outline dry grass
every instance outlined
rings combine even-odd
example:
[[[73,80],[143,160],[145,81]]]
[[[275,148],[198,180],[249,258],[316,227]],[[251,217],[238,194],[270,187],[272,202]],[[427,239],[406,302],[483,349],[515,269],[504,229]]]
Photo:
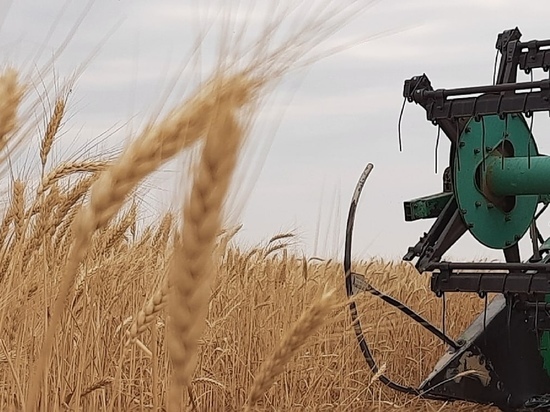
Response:
[[[346,310],[316,300],[327,287],[336,287],[339,302],[344,300],[342,267],[334,262],[307,261],[281,249],[267,257],[262,253],[251,254],[230,244],[216,253],[207,319],[197,347],[197,365],[191,372],[190,383],[197,410],[228,411],[241,410],[249,398],[258,410],[477,410],[473,407],[452,405],[409,398],[389,391],[373,378],[359,352]],[[175,242],[168,236],[156,236],[166,220],[133,236],[127,230],[113,247],[87,257],[78,270],[83,279],[63,318],[55,341],[41,404],[44,410],[107,410],[112,399],[116,410],[149,410],[166,404],[171,372],[166,336],[166,312],[148,310],[148,318],[133,335],[141,344],[131,344],[123,351],[127,331],[132,331],[132,314],[137,313],[165,278]],[[0,362],[0,410],[20,410],[27,391],[33,363],[37,356],[53,300],[52,293],[63,271],[65,261],[57,255],[62,252],[54,247],[55,238],[46,238],[29,264],[31,269],[18,275],[15,283],[4,277],[2,343]],[[386,373],[399,381],[417,384],[430,370],[443,349],[424,331],[368,294],[359,299],[366,333],[378,361],[386,366]],[[401,299],[437,323],[440,316],[440,302],[429,292],[426,277],[419,276],[410,265],[376,262],[369,267],[368,277],[375,285]],[[474,296],[449,298],[448,326],[453,336],[464,328],[482,306],[480,299]],[[102,243],[107,230],[95,233],[94,238]],[[9,259],[12,267],[22,263],[4,254],[3,261]],[[18,243],[12,238],[9,248],[17,248]],[[118,227],[120,222],[114,221],[107,229]],[[120,363],[120,382],[115,381]],[[366,262],[357,264],[359,269],[367,267]]]
[[[46,185],[18,180],[11,182],[10,200],[1,223],[0,388],[0,410],[43,410],[163,410],[172,398],[172,409],[192,409],[209,411],[266,410],[480,410],[468,405],[450,405],[411,398],[386,390],[369,371],[359,351],[344,304],[343,272],[340,263],[296,255],[293,233],[274,235],[265,245],[243,251],[230,242],[239,227],[221,231],[223,201],[242,135],[231,111],[216,111],[220,119],[210,125],[195,177],[196,181],[183,215],[183,230],[170,212],[148,227],[140,225],[140,208],[131,191],[138,180],[133,169],[123,190],[106,209],[107,217],[90,218],[89,209],[97,210],[98,190],[115,190],[113,185],[104,183],[121,172],[125,155],[99,170],[52,165],[44,176],[56,176],[55,182]],[[368,294],[358,298],[366,335],[383,370],[396,380],[417,385],[432,367],[444,349],[425,331]],[[365,272],[375,286],[397,297],[437,324],[440,314],[440,302],[429,292],[426,277],[419,276],[410,264],[356,262],[356,270]],[[484,304],[475,296],[449,298],[448,325],[452,336],[463,330]],[[74,252],[75,245],[83,246],[78,220],[84,215],[90,228],[85,243],[88,253]],[[176,382],[187,386],[189,396],[183,397],[169,391],[174,370],[181,375]],[[44,342],[50,330],[51,348],[41,376],[34,365],[44,359]],[[73,271],[68,295],[57,294],[69,267]],[[62,303],[57,328],[53,326],[56,300]],[[177,298],[170,306],[171,319],[163,310],[172,295]],[[234,143],[226,144],[234,130]]]
[[[257,41],[247,48],[240,44],[223,46],[219,65],[207,80],[171,111],[147,125],[116,159],[83,159],[51,165],[51,157],[66,111],[67,95],[56,97],[38,148],[41,171],[39,180],[5,177],[8,198],[0,226],[0,411],[84,410],[88,411],[173,410],[227,411],[242,410],[469,410],[469,405],[450,405],[409,398],[386,390],[369,371],[359,352],[346,309],[341,264],[296,254],[293,233],[275,235],[265,246],[243,251],[230,242],[238,228],[223,230],[225,203],[241,148],[263,98],[288,70],[319,58],[309,52],[359,11],[358,1],[348,8],[329,0],[276,46],[269,44],[290,8],[271,18]],[[358,296],[365,331],[381,369],[397,380],[417,385],[433,366],[444,349],[424,331],[371,296]],[[203,145],[189,181],[194,182],[181,214],[159,212],[158,221],[144,228],[137,191],[142,181],[165,163],[194,145]],[[420,311],[423,316],[437,323],[441,304],[428,290],[427,281],[406,264],[370,262],[366,276],[377,286]],[[16,71],[9,69],[0,76],[0,162],[9,156],[7,146],[21,128],[17,115],[25,93]],[[484,304],[478,298],[459,296],[449,299],[448,327],[453,335],[464,329]],[[367,270],[367,262],[357,262],[356,271]]]

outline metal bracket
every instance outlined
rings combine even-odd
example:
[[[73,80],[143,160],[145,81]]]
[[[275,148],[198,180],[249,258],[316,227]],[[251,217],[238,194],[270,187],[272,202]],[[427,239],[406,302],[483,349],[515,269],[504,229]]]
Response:
[[[435,218],[439,216],[453,195],[453,193],[444,192],[426,196],[404,202],[405,221],[412,221],[420,219],[424,219]]]

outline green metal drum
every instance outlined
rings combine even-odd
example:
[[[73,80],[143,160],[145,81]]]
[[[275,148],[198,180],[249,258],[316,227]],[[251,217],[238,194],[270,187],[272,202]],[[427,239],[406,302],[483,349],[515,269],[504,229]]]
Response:
[[[454,190],[460,212],[472,235],[480,242],[490,248],[499,249],[507,248],[518,242],[528,229],[533,219],[540,195],[533,192],[542,188],[535,185],[524,190],[525,180],[530,181],[538,174],[539,180],[546,181],[547,187],[550,179],[544,179],[545,174],[540,174],[541,166],[550,166],[550,162],[538,162],[538,150],[532,135],[523,117],[511,114],[503,119],[496,115],[485,116],[477,120],[473,118],[467,124],[459,138],[454,163]],[[529,171],[527,178],[521,172]]]

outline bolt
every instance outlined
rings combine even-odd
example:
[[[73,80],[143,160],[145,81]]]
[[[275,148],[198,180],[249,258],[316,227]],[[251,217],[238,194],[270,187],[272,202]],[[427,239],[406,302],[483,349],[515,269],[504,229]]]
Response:
[[[468,222],[467,227],[471,229],[472,227],[473,229],[474,225],[473,223],[469,223]]]
[[[467,214],[467,210],[465,209],[460,209],[461,214]]]
[[[515,241],[519,241],[521,237],[520,236],[516,234],[515,236],[514,234],[514,239]]]
[[[476,201],[475,204],[476,207],[479,207],[483,204],[479,201]]]
[[[464,147],[465,146],[465,142],[461,141],[459,144],[459,147]]]
[[[468,125],[465,129],[465,133],[470,133],[471,131],[471,129]]]
[[[456,341],[457,345],[462,346],[467,342],[465,340],[461,338],[462,339],[459,339]]]
[[[490,203],[487,203],[487,208],[490,209],[494,208],[494,204]]]
[[[486,146],[485,149],[486,152],[489,152],[493,149],[489,146]]]
[[[505,221],[507,222],[511,221],[511,216],[510,215],[506,215],[505,217]]]
[[[509,241],[505,241],[505,245],[507,246],[511,246],[511,242]]]
[[[479,154],[480,153],[480,149],[476,149],[478,148],[474,149],[474,154]]]

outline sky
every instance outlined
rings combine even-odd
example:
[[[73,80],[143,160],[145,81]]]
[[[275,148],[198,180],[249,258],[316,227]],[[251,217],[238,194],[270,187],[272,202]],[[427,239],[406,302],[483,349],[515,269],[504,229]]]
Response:
[[[402,123],[403,151],[399,152],[397,129],[404,80],[426,72],[435,89],[491,84],[497,33],[518,26],[523,34],[522,40],[550,38],[550,31],[544,17],[550,6],[547,0],[534,0],[523,5],[513,0],[416,0],[374,1],[366,10],[328,40],[324,47],[355,43],[305,69],[290,73],[274,92],[272,104],[261,113],[251,138],[250,160],[246,162],[247,182],[239,191],[230,214],[231,223],[243,223],[236,241],[251,246],[267,241],[273,235],[290,231],[296,233],[295,248],[310,256],[341,257],[346,216],[354,186],[367,162],[375,165],[358,208],[354,244],[356,258],[382,257],[400,259],[434,221],[404,222],[403,201],[441,191],[442,175],[448,156],[448,143],[443,139],[439,148],[439,175],[434,172],[436,128],[429,123],[422,108],[411,103],[406,106]],[[252,11],[251,1],[99,0],[88,2],[61,1],[5,0],[0,4],[0,57],[2,66],[11,65],[30,73],[43,65],[58,51],[66,38],[71,38],[49,73],[62,81],[83,67],[71,92],[69,113],[54,149],[55,161],[120,149],[161,108],[178,102],[199,74],[206,76],[218,49],[220,38],[213,35],[201,46],[201,66],[184,66],[197,33],[209,26],[213,34],[220,28],[219,8],[232,8],[238,25],[245,24],[251,39],[261,28],[272,1],[257,0]],[[174,161],[148,181],[142,198],[150,219],[181,202],[181,180],[186,168]],[[468,233],[448,254],[455,259],[499,258],[502,253],[483,248]],[[550,123],[546,114],[536,114],[533,131],[542,152],[548,152]],[[307,21],[307,11],[323,3],[312,0],[301,4],[295,22]],[[39,162],[30,159],[37,154],[31,147],[22,155],[21,170]],[[550,232],[547,217],[540,220],[542,234]],[[73,34],[70,30],[82,18]]]

